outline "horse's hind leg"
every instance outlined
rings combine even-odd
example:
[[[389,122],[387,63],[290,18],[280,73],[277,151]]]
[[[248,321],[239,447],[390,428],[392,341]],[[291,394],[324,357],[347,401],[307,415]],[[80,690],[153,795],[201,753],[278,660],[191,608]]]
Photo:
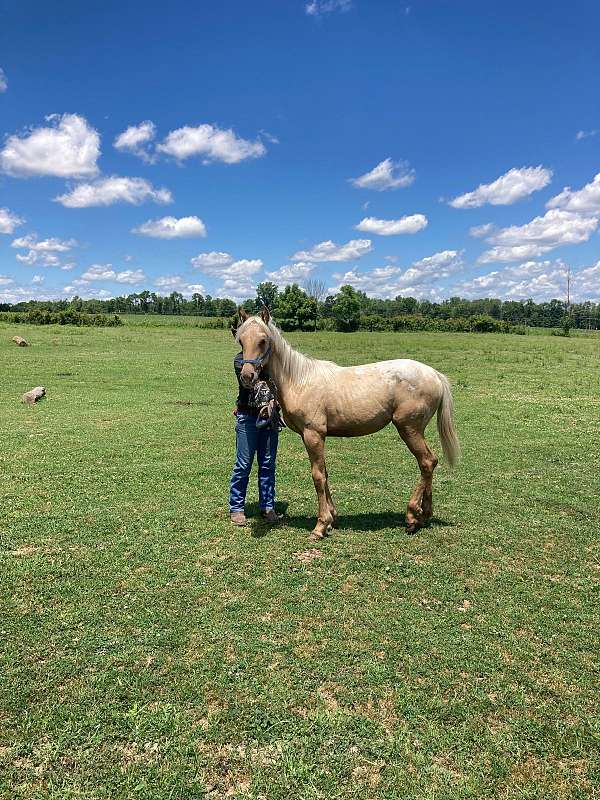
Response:
[[[433,472],[438,463],[438,459],[428,445],[426,441],[422,430],[399,422],[394,421],[399,434],[417,461],[421,472],[421,478],[414,490],[408,504],[406,519],[407,533],[413,533],[425,524],[431,517],[433,512],[432,497],[432,484]]]
[[[337,512],[331,493],[329,485],[329,478],[327,469],[325,467],[325,488],[326,498],[329,508],[331,514],[333,519],[332,523],[332,527],[337,528],[338,526],[338,517]]]

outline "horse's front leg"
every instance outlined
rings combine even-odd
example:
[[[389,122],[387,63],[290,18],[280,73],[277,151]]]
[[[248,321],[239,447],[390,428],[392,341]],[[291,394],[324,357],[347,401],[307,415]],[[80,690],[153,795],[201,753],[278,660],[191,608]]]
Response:
[[[312,533],[315,538],[323,538],[331,527],[334,520],[330,507],[328,497],[327,474],[325,465],[324,450],[325,436],[311,429],[305,429],[302,435],[305,446],[311,462],[312,475],[318,500],[319,509],[318,520]]]

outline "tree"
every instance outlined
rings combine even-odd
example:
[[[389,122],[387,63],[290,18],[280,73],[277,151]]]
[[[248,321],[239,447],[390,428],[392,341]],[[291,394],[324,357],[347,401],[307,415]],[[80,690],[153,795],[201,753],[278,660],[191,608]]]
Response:
[[[309,297],[296,283],[285,287],[284,291],[278,296],[274,311],[275,316],[278,322],[285,331],[315,327],[318,310],[318,305],[316,299]]]
[[[194,312],[196,314],[201,314],[204,309],[204,299],[202,294],[196,292],[192,294],[192,300]]]
[[[258,304],[267,306],[267,308],[272,309],[276,302],[278,294],[278,289],[277,285],[269,281],[264,281],[266,282],[259,283],[256,288]]]
[[[308,278],[304,283],[304,290],[308,296],[319,302],[323,300],[326,294],[326,283],[322,280],[314,278]]]
[[[341,331],[348,332],[357,331],[360,321],[360,297],[354,288],[349,285],[343,285],[334,300],[332,311],[336,322],[336,330]]]
[[[171,303],[172,313],[175,314],[181,314],[181,307],[184,301],[183,295],[179,292],[174,291],[169,295],[169,299]]]
[[[204,314],[207,316],[215,316],[215,302],[209,293],[207,294],[204,301]]]
[[[219,306],[219,315],[224,317],[228,317],[232,316],[236,313],[237,309],[236,303],[232,300],[225,298],[218,300]]]

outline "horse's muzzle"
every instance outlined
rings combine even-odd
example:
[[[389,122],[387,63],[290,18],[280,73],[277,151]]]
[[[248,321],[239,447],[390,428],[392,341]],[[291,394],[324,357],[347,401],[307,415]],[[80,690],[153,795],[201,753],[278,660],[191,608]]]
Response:
[[[245,365],[244,366],[241,371],[240,378],[242,383],[245,388],[249,389],[254,386],[258,379],[258,374],[256,370],[252,367]]]

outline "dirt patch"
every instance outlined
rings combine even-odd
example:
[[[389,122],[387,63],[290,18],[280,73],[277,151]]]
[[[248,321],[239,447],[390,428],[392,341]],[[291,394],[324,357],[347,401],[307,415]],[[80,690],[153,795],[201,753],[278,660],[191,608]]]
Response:
[[[293,553],[294,557],[302,563],[306,564],[310,564],[316,559],[322,556],[322,551],[316,548],[312,548],[305,551],[300,551]]]

